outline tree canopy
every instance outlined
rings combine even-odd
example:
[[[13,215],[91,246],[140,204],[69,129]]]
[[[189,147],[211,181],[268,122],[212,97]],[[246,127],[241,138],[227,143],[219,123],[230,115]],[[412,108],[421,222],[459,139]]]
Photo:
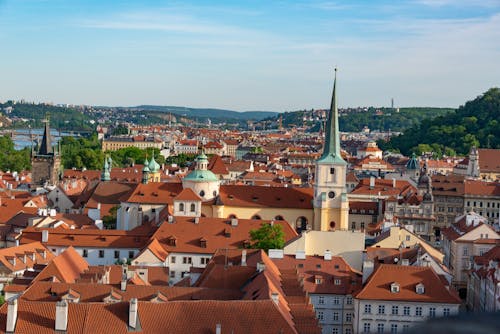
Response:
[[[31,170],[30,148],[25,148],[21,150],[15,150],[14,143],[10,137],[5,135],[6,136],[0,136],[0,170],[7,171],[7,170],[20,172],[24,170]]]
[[[431,119],[425,119],[419,124],[405,130],[403,134],[393,138],[388,142],[378,142],[382,150],[398,148],[403,154],[409,155],[413,152],[417,153],[431,148],[433,153],[438,156],[444,154],[451,155],[455,152],[459,154],[467,154],[472,146],[487,148],[500,148],[500,123],[498,119],[500,114],[500,88],[492,88],[482,95],[460,107],[456,111]]]
[[[248,233],[250,233],[251,243],[250,247],[252,248],[265,250],[267,253],[269,249],[283,249],[285,242],[284,236],[285,238],[284,232],[280,224],[276,224],[266,223],[262,223],[259,229],[252,230]]]

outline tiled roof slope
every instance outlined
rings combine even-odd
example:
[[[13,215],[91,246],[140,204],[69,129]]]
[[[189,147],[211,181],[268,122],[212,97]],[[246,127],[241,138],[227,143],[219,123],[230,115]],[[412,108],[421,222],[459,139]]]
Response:
[[[442,303],[459,304],[461,301],[457,294],[447,289],[443,282],[431,267],[424,267],[397,265],[381,264],[371,276],[365,286],[356,296],[356,299],[416,302],[433,303]],[[395,282],[400,284],[400,292],[396,293],[391,292],[391,284]],[[424,285],[425,292],[422,294],[416,294],[416,285],[420,283]]]
[[[311,188],[297,188],[273,187],[272,190],[268,187],[262,186],[249,186],[227,185],[222,185],[220,188],[220,193],[219,197],[223,204],[230,206],[249,207],[268,207],[289,208],[312,209],[313,189]]]
[[[54,258],[53,254],[39,242],[32,242],[18,246],[0,249],[0,272],[9,273],[24,270],[28,268],[33,268],[34,265],[47,263]],[[45,257],[42,255],[45,254]]]

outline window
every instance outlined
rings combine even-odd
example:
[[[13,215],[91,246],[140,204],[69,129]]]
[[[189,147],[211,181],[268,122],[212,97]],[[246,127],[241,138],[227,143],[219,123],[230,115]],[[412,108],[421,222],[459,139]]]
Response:
[[[196,210],[195,205],[193,202],[190,206],[190,210],[191,212],[195,212],[195,208]]]
[[[453,211],[453,207],[448,207],[447,209],[449,210],[446,210],[450,213],[454,212]]]
[[[120,252],[116,250],[114,252],[114,257],[115,259],[119,259],[120,255]]]
[[[190,257],[183,257],[183,264],[192,264],[192,258]]]
[[[339,313],[337,312],[333,312],[333,319],[334,321],[338,321],[339,319]]]
[[[377,326],[377,333],[384,333],[384,324],[382,323],[378,323]]]
[[[416,307],[415,311],[415,315],[418,316],[422,316],[422,307]]]
[[[443,311],[443,316],[445,316],[445,317],[450,315],[450,309],[448,308],[444,308]]]
[[[170,271],[169,274],[170,277],[175,279],[176,272],[174,271]]]
[[[372,305],[368,304],[364,306],[364,313],[366,313],[370,314],[371,312],[371,306]]]
[[[396,324],[391,324],[391,333],[397,333],[398,331],[398,325]]]
[[[330,174],[335,174],[335,168],[331,167],[333,168],[330,168]]]
[[[351,296],[347,296],[346,299],[346,304],[348,305],[352,305],[353,301],[353,298]]]
[[[410,307],[408,306],[404,306],[403,311],[403,313],[405,316],[409,316],[410,314]]]
[[[318,300],[318,304],[322,304],[320,305],[324,304],[324,297],[323,296],[319,296]]]
[[[379,305],[378,308],[378,314],[385,314],[385,305]]]
[[[403,332],[408,332],[410,327],[408,324],[404,324],[403,327]]]
[[[436,314],[436,308],[434,307],[430,307],[429,310],[429,317],[434,318]]]
[[[170,261],[171,264],[175,264],[176,262],[176,257],[175,256],[171,256]]]
[[[324,312],[322,311],[318,311],[317,316],[318,320],[323,321],[324,319]]]
[[[340,298],[337,296],[333,298],[333,304],[338,305],[340,304]]]
[[[182,272],[181,273],[181,278],[183,278],[190,273],[188,271],[184,271]]]
[[[201,190],[199,194],[201,196],[199,197],[204,197],[205,195],[205,194],[204,190]]]
[[[364,333],[370,333],[370,323],[364,323],[363,330]]]
[[[200,263],[203,265],[209,264],[207,263],[210,261],[210,257],[203,257],[200,259]]]
[[[179,211],[184,211],[184,203],[179,203]]]
[[[356,229],[356,222],[351,222],[351,229],[354,229],[352,230]]]
[[[83,249],[82,256],[82,257],[87,258],[88,256],[88,250],[87,249]]]
[[[104,258],[104,250],[99,250],[99,258]]]
[[[337,328],[332,328],[332,334],[339,334],[339,329]]]
[[[398,306],[393,305],[392,308],[392,315],[398,315]]]
[[[352,313],[346,313],[346,322],[352,322]]]
[[[345,334],[352,334],[352,329],[350,328],[346,328],[345,330]]]
[[[363,222],[360,223],[360,228],[363,229],[365,228],[365,223]]]
[[[334,279],[334,285],[341,285],[341,280],[339,279]]]

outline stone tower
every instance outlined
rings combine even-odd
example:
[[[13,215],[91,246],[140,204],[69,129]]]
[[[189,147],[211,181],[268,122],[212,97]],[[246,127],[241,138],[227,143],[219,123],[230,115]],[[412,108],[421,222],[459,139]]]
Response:
[[[335,76],[332,95],[331,106],[327,121],[324,147],[322,156],[316,161],[316,165],[313,207],[314,205],[314,220],[313,229],[324,231],[348,228],[348,213],[349,207],[346,188],[346,176],[347,164],[341,156],[338,115],[336,95],[336,74],[337,70],[335,68]]]
[[[32,153],[31,163],[32,165],[32,184],[36,186],[53,185],[57,184],[59,177],[59,173],[61,165],[60,152],[56,152],[52,146],[52,140],[50,132],[50,126],[49,119],[46,119],[43,137],[38,152]]]

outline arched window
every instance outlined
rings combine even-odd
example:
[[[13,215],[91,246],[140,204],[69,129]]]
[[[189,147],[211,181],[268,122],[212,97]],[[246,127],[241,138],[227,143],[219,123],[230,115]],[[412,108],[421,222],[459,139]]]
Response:
[[[184,203],[180,203],[179,206],[179,211],[184,211]]]
[[[274,220],[281,221],[285,220],[284,219],[284,217],[280,215],[276,215],[278,216],[275,216]]]
[[[251,219],[256,220],[261,220],[262,219],[261,216],[257,215],[253,215]]]
[[[296,219],[296,231],[299,233],[303,231],[307,230],[308,226],[308,221],[306,217],[302,216],[301,216]]]
[[[194,203],[193,202],[190,206],[190,210],[191,212],[195,212],[196,208]]]
[[[228,217],[228,219],[235,219],[238,217],[234,214],[230,214]]]
[[[334,230],[336,225],[337,224],[333,221],[331,221],[329,225],[331,230]]]

